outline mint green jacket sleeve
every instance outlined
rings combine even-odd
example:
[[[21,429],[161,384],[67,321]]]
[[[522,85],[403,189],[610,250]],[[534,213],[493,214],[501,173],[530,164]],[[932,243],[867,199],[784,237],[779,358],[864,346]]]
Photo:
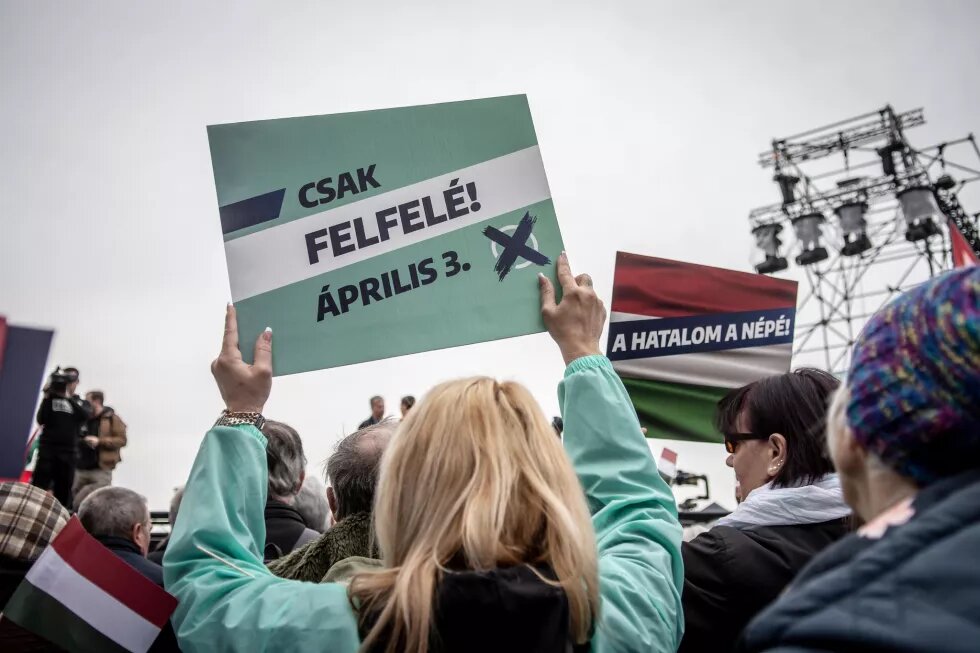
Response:
[[[172,620],[182,650],[186,653],[201,651],[311,651],[354,652],[360,647],[356,624],[344,587],[336,584],[315,584],[281,579],[270,573],[263,563],[262,551],[265,539],[264,510],[267,489],[266,438],[253,426],[215,427],[206,435],[193,466],[164,559],[165,588],[180,601]]]
[[[673,495],[659,473],[626,390],[606,357],[588,356],[571,362],[558,391],[564,422],[564,443],[588,499],[597,539],[601,598],[600,617],[591,648],[598,653],[655,652],[674,653],[681,640],[684,625],[681,592],[683,585],[682,532]]]

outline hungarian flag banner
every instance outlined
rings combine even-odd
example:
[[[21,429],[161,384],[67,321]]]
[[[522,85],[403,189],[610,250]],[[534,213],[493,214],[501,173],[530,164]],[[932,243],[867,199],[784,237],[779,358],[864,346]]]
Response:
[[[77,517],[73,517],[33,565],[4,608],[3,617],[68,651],[79,652],[145,652],[150,648],[176,607],[176,599],[114,554],[86,532]]]
[[[790,371],[797,288],[795,281],[619,252],[616,261],[607,354],[628,391],[648,437],[714,442],[723,440],[712,423],[716,404],[728,391],[767,376]]]

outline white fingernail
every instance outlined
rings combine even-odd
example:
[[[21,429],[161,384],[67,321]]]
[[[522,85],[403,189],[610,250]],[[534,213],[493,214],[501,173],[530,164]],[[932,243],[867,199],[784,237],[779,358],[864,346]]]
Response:
[[[272,332],[272,328],[269,326],[267,326],[264,331],[268,333],[270,333]]]

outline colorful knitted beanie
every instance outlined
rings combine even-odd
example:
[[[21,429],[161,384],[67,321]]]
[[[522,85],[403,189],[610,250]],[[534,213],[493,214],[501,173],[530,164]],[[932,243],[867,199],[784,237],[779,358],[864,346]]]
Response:
[[[850,393],[846,417],[856,439],[869,451],[900,474],[915,481],[920,487],[963,471],[980,468],[980,265],[945,273],[913,289],[873,315],[855,345],[847,383]]]

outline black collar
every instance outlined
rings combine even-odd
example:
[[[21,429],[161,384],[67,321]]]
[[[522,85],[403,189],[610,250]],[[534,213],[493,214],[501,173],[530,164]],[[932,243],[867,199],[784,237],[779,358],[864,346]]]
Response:
[[[141,556],[143,555],[142,551],[137,544],[126,538],[115,536],[100,536],[95,538],[105,546],[111,550],[116,551],[126,551],[135,553]]]
[[[264,514],[265,518],[286,519],[297,521],[305,526],[305,522],[299,512],[292,506],[271,498],[267,499]]]

